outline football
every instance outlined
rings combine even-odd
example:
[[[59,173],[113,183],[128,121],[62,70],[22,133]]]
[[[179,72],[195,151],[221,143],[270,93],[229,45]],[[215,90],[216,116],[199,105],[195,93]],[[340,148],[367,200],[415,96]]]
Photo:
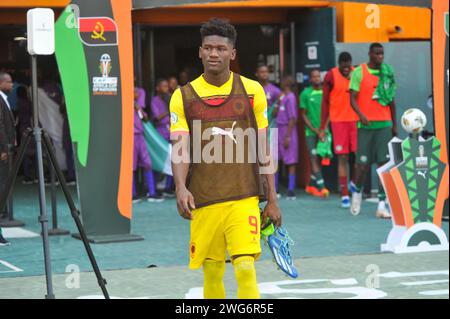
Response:
[[[409,108],[411,109],[406,110],[402,116],[401,119],[401,124],[404,130],[407,132],[411,134],[417,134],[421,132],[425,127],[427,123],[427,120],[425,115],[420,109],[414,108]]]

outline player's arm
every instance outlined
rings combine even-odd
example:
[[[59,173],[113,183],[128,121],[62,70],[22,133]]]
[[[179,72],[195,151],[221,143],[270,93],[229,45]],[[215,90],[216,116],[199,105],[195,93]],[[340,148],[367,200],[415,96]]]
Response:
[[[330,94],[332,90],[334,85],[334,81],[333,74],[330,70],[326,75],[324,79],[323,86],[323,96],[321,108],[321,120],[319,136],[322,140],[325,136],[325,131],[329,124],[330,120],[329,111],[330,113]]]
[[[186,187],[186,181],[189,170],[190,163],[189,162],[189,158],[187,155],[188,161],[185,160],[186,156],[182,155],[188,153],[189,147],[189,135],[185,134],[172,134],[171,139],[173,144],[172,155],[172,169],[176,191],[176,197],[178,212],[183,218],[191,220],[192,218],[192,214],[191,209],[195,209],[195,205],[193,196]]]
[[[300,97],[300,113],[303,120],[306,126],[312,131],[316,133],[318,133],[318,129],[314,128],[307,115],[306,107],[306,103],[308,103],[308,97],[306,93],[306,91],[303,91]]]
[[[186,181],[189,170],[190,162],[189,150],[190,146],[189,137],[189,129],[186,121],[181,94],[181,92],[178,88],[174,93],[170,103],[171,119],[171,128],[170,126],[172,147],[171,160],[172,171],[176,190],[176,194],[177,208],[179,213],[183,218],[191,220],[192,218],[192,214],[191,210],[195,209],[195,205],[193,196],[186,187]]]
[[[365,115],[361,112],[360,107],[357,101],[357,99],[360,89],[360,85],[362,78],[362,73],[361,68],[357,69],[352,73],[350,83],[350,99],[351,105],[353,109],[360,119],[361,123],[364,125],[369,125],[370,123]]]
[[[261,85],[258,84],[256,90],[254,98],[254,112],[258,127],[258,136],[259,140],[258,145],[262,149],[258,150],[260,165],[260,175],[267,199],[267,203],[264,209],[262,219],[263,217],[263,222],[269,217],[278,228],[282,223],[282,218],[280,209],[278,205],[275,186],[275,180],[274,175],[276,171],[276,164],[270,151],[267,126],[268,128],[267,113],[267,102],[264,91]]]
[[[291,141],[291,135],[292,131],[297,123],[298,116],[297,115],[296,98],[292,95],[290,95],[286,104],[289,119],[288,124],[288,128],[284,143],[284,147],[287,149],[288,148]]]

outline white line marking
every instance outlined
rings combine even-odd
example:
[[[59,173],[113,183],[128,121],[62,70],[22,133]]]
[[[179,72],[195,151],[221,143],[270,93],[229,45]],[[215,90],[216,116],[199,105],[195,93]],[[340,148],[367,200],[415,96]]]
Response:
[[[0,259],[0,264],[2,264],[6,267],[12,269],[12,271],[2,271],[2,273],[9,272],[23,272],[23,270],[5,261],[1,260]]]
[[[14,227],[10,228],[4,228],[3,231],[3,236],[6,238],[30,238],[39,237],[40,235],[31,231],[18,227]]]
[[[450,281],[448,280],[432,280],[428,281],[423,281],[405,282],[401,283],[402,285],[409,286],[416,286],[425,285],[441,283],[447,283]]]
[[[347,278],[349,279],[345,279],[331,280],[331,283],[337,285],[354,285],[358,284],[358,281],[356,279],[352,278]]]
[[[419,294],[427,296],[434,296],[443,295],[447,295],[449,294],[449,290],[448,289],[446,290],[435,290],[425,291],[419,292]]]
[[[428,276],[445,275],[449,276],[449,270],[441,270],[439,271],[435,271],[415,272],[406,273],[396,272],[391,272],[380,274],[377,276],[388,278],[410,277],[419,276]]]

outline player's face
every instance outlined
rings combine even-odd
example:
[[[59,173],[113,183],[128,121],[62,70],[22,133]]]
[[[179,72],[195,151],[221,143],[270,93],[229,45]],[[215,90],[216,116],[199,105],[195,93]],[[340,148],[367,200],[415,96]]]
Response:
[[[267,82],[269,78],[269,72],[268,67],[264,66],[262,66],[258,68],[256,74],[257,79],[261,82]]]
[[[374,65],[379,66],[383,63],[384,59],[384,48],[380,47],[376,47],[370,52],[369,53],[370,60]]]
[[[311,78],[310,77],[311,84],[315,86],[319,86],[321,84],[321,80],[320,73],[319,71],[316,71],[312,72],[310,76]]]
[[[165,81],[160,82],[157,88],[157,91],[161,94],[168,94],[169,92],[169,85],[168,81],[164,80]]]
[[[10,75],[6,74],[3,79],[4,80],[0,80],[0,90],[4,92],[5,93],[9,93],[12,91],[13,85],[12,79]]]
[[[139,97],[139,93],[138,89],[135,89],[134,92],[134,100],[136,101]]]
[[[341,73],[344,77],[348,77],[351,71],[352,62],[350,61],[346,61],[348,62],[340,62],[339,65],[339,69]]]
[[[228,38],[215,35],[204,37],[202,45],[199,49],[199,56],[202,60],[204,68],[204,73],[220,74],[224,72],[228,72],[230,68],[230,61],[235,59],[236,51],[233,47]]]
[[[172,92],[176,90],[178,86],[178,82],[176,78],[173,77],[169,79],[169,86],[171,92],[172,90]]]

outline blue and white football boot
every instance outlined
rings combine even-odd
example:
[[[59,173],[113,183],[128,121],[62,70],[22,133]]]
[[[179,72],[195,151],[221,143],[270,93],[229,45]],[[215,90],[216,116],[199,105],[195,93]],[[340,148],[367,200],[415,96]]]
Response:
[[[266,226],[261,228],[261,237],[269,248],[273,256],[273,261],[277,264],[278,268],[291,278],[298,278],[298,272],[293,262],[291,254],[290,247],[294,245],[294,241],[290,238],[288,233],[284,227],[280,227],[276,228],[271,222],[270,224]]]

